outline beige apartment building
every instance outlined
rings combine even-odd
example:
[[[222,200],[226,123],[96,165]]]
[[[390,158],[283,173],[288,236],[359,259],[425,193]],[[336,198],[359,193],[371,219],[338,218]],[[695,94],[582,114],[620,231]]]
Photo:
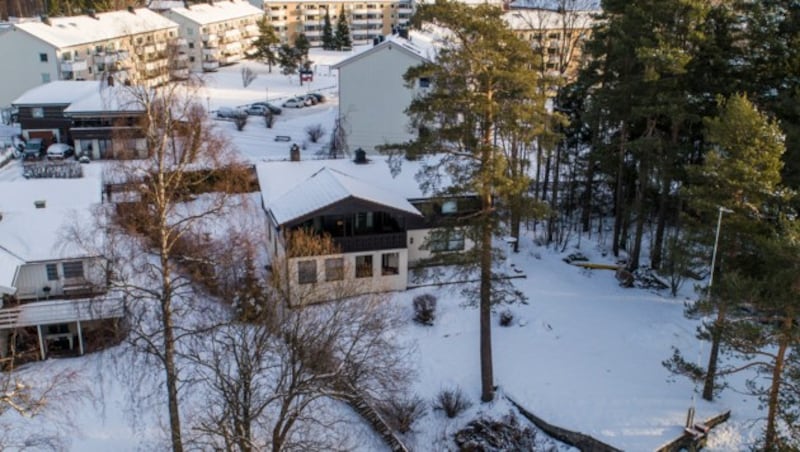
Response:
[[[167,9],[162,14],[179,25],[179,35],[187,41],[186,58],[191,71],[215,71],[221,66],[232,64],[254,53],[253,43],[259,38],[258,22],[264,15],[262,10],[245,1],[229,0],[195,4]]]
[[[413,12],[413,0],[374,0],[370,1],[342,0],[321,1],[317,0],[261,0],[253,3],[263,7],[271,23],[275,28],[282,43],[292,43],[299,34],[304,33],[313,46],[321,46],[325,14],[328,11],[334,33],[338,16],[343,8],[349,26],[351,38],[354,44],[363,44],[381,36],[391,34],[392,30],[406,25]]]
[[[16,98],[33,87],[57,80],[107,80],[109,76],[120,83],[131,82],[152,86],[166,83],[172,77],[189,76],[181,62],[169,59],[170,53],[181,52],[181,45],[186,43],[178,38],[178,24],[146,8],[130,8],[126,10],[66,17],[26,19],[3,28],[0,32],[0,55],[12,56],[7,59],[7,70],[3,72],[0,88],[0,107],[8,106]]]

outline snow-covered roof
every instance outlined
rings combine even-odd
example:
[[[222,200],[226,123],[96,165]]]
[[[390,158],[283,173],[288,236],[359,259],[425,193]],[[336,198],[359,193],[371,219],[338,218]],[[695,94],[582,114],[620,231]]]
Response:
[[[555,11],[565,5],[569,10],[593,10],[597,11],[601,9],[600,0],[578,0],[571,2],[563,2],[563,0],[513,0],[509,5],[511,9],[547,9]]]
[[[426,198],[420,187],[416,177],[421,168],[421,161],[403,161],[398,174],[393,175],[387,158],[382,156],[370,156],[368,163],[357,164],[348,159],[289,161],[277,161],[260,163],[256,167],[262,194],[262,200],[267,209],[271,209],[280,224],[303,215],[297,212],[310,213],[345,197],[350,196],[385,205],[415,214],[420,214],[407,200]]]
[[[12,255],[17,261],[22,260],[28,262],[60,259],[86,256],[84,251],[75,249],[74,244],[64,240],[64,227],[74,221],[89,221],[91,217],[90,207],[101,202],[101,182],[99,178],[86,177],[73,179],[29,179],[5,182],[0,182],[0,190],[9,195],[0,197],[0,250]],[[44,201],[44,207],[38,209],[35,202]],[[5,277],[0,275],[0,281],[5,281]]]
[[[147,7],[152,10],[157,11],[163,11],[175,8],[184,7],[185,5],[184,0],[152,0],[148,2]]]
[[[0,325],[1,329],[69,322],[113,318],[120,318],[124,316],[124,308],[122,298],[99,298],[76,300],[60,300],[38,301],[34,303],[28,303],[1,311],[4,320]],[[9,311],[18,311],[16,318],[8,316]]]
[[[131,91],[131,86],[105,86],[101,89],[96,89],[87,95],[72,102],[64,111],[66,114],[73,114],[103,112],[143,112],[144,108]]]
[[[247,2],[239,1],[218,1],[211,4],[202,3],[198,4],[192,4],[190,8],[182,7],[171,8],[170,12],[174,14],[179,15],[193,22],[201,25],[226,21],[248,17],[256,15],[261,16],[265,12]]]
[[[30,89],[12,102],[12,105],[68,105],[78,100],[99,92],[101,86],[99,81],[54,81]]]
[[[345,199],[352,197],[416,215],[420,215],[419,211],[410,204],[406,198],[396,192],[379,187],[336,170],[324,167],[292,189],[273,201],[268,206],[278,224],[283,224]]]
[[[114,39],[122,37],[178,27],[176,23],[146,8],[136,8],[132,12],[127,10],[96,13],[94,18],[88,15],[48,18],[47,23],[36,20],[31,20],[14,24],[14,26],[58,48],[62,48]]]
[[[333,68],[338,69],[382,50],[385,48],[394,46],[402,50],[406,53],[423,61],[431,61],[435,59],[437,51],[436,37],[415,31],[410,31],[408,39],[397,34],[393,34],[386,36],[384,41],[373,47],[331,66]]]
[[[524,9],[519,10],[510,10],[504,14],[504,18],[509,25],[511,29],[519,31],[524,30],[556,30],[565,28],[572,29],[587,29],[592,27],[595,21],[594,17],[600,11],[572,11],[565,14],[550,10]]]

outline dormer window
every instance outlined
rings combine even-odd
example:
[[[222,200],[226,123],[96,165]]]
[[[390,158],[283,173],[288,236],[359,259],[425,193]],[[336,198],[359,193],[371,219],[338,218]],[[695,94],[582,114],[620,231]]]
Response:
[[[430,86],[430,78],[426,77],[423,77],[419,78],[419,87],[422,88],[429,88]]]

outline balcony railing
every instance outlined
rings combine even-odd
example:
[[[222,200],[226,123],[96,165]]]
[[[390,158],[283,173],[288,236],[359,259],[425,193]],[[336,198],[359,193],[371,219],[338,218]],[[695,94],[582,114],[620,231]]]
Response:
[[[86,60],[73,60],[69,61],[61,61],[61,68],[62,72],[76,72],[83,71],[88,69],[88,64]]]
[[[188,79],[189,77],[189,72],[188,68],[185,68],[181,69],[174,69],[171,71],[171,75],[173,79],[182,80]]]
[[[211,61],[205,61],[202,63],[202,67],[204,71],[214,71],[218,70],[219,66],[219,61],[215,60]]]
[[[346,237],[334,237],[333,240],[340,248],[342,252],[346,253],[366,251],[406,248],[407,232],[399,232],[395,233],[390,233],[365,235]]]

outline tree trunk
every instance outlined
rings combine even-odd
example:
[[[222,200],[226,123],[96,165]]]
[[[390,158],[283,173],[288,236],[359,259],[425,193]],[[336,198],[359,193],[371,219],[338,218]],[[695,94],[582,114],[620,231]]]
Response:
[[[164,361],[168,399],[168,407],[170,422],[171,438],[172,448],[173,452],[183,452],[181,433],[181,428],[178,398],[178,377],[177,368],[175,362],[175,347],[174,328],[171,309],[171,284],[167,256],[162,256],[161,262],[162,268],[162,282],[164,285],[164,293],[161,302],[163,335],[164,345]]]
[[[623,222],[626,210],[624,206],[624,171],[625,147],[627,132],[627,124],[623,121],[621,126],[619,147],[618,154],[618,162],[616,182],[615,205],[615,218],[612,245],[612,252],[615,257],[619,257],[620,245],[622,238],[622,233]]]
[[[656,234],[651,249],[651,267],[654,269],[661,269],[666,223],[668,213],[669,189],[669,179],[665,175],[662,180],[661,192],[659,198],[659,208],[657,218]]]
[[[586,233],[590,232],[590,227],[593,191],[593,182],[595,166],[590,152],[590,155],[587,160],[587,168],[585,173],[584,190],[581,200],[581,227],[583,232]]]
[[[719,351],[726,314],[726,307],[724,303],[718,307],[717,316],[711,328],[711,338],[712,342],[708,365],[704,383],[702,398],[708,401],[713,401],[714,389],[714,382],[716,374]]]
[[[481,226],[481,250],[480,289],[480,345],[481,367],[481,401],[490,402],[494,397],[493,368],[491,334],[491,300],[492,232],[491,222],[488,216],[484,219]],[[492,196],[485,193],[482,197],[482,203],[488,215]]]
[[[644,200],[648,177],[648,173],[646,165],[643,160],[640,164],[639,177],[639,182],[636,188],[634,211],[636,216],[635,233],[633,246],[629,256],[628,270],[632,271],[637,269],[639,266],[644,225],[646,217],[645,213]]]
[[[560,165],[561,153],[562,146],[559,143],[556,147],[553,174],[553,182],[551,192],[551,211],[550,220],[548,223],[547,242],[548,244],[552,243],[556,226],[559,222],[560,213],[559,200]]]
[[[776,451],[780,449],[780,444],[777,429],[777,419],[778,415],[780,390],[783,379],[783,370],[791,332],[793,326],[794,316],[784,316],[777,352],[773,368],[771,384],[768,402],[768,409],[764,448],[765,451]]]

